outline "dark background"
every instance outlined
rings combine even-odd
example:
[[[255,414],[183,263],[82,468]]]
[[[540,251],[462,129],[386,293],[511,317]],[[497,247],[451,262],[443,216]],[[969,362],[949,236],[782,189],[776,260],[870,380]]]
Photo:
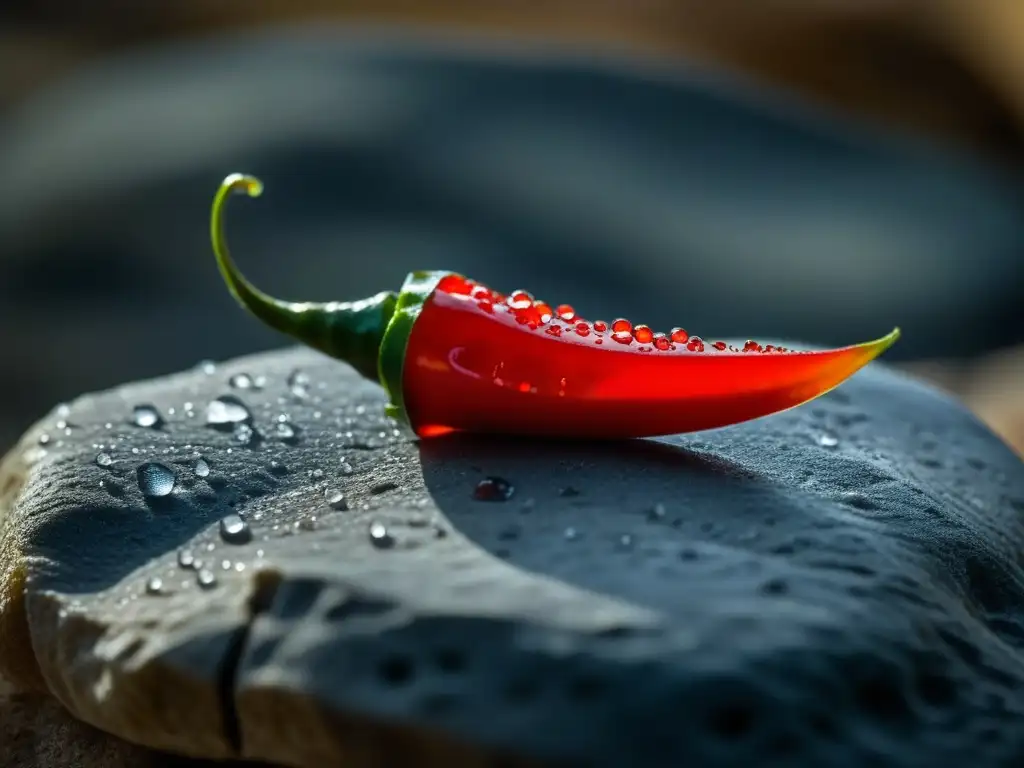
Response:
[[[344,16],[313,3],[89,3],[19,1],[0,9],[0,328],[4,365],[0,385],[0,449],[55,404],[88,391],[288,343],[236,308],[218,278],[208,242],[208,205],[223,175],[237,170],[258,174],[268,186],[263,199],[233,203],[228,228],[239,263],[258,285],[287,299],[348,299],[397,288],[410,268],[458,269],[506,291],[521,286],[554,303],[571,302],[588,318],[626,316],[664,330],[678,324],[705,337],[763,336],[836,346],[877,337],[899,324],[906,334],[886,359],[925,371],[958,392],[1011,441],[1024,412],[1024,386],[1015,369],[980,388],[972,369],[1024,342],[1024,168],[1021,145],[1024,68],[999,2],[980,0],[966,17],[961,6],[878,0],[855,10],[801,0],[771,0],[753,8],[727,0],[714,12],[696,3],[461,4],[350,6]]]

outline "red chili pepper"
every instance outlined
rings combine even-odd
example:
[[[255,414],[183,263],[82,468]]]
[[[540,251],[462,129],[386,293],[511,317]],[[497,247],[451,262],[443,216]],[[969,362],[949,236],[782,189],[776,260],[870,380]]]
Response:
[[[271,298],[254,287],[239,273],[230,256],[223,233],[222,214],[227,197],[236,190],[258,197],[263,187],[256,178],[234,174],[225,179],[213,204],[211,233],[219,267],[227,285],[241,305],[274,328],[349,364],[368,378],[379,379],[390,397],[389,414],[408,423],[421,438],[456,431],[493,432],[570,437],[611,438],[644,437],[716,428],[775,413],[802,404],[834,388],[893,344],[899,336],[899,329],[876,341],[832,350],[798,351],[748,341],[742,348],[704,341],[677,327],[666,335],[624,320],[587,322],[568,305],[553,307],[520,290],[506,296],[472,280],[450,272],[413,272],[399,293],[386,292],[359,302],[291,303]]]

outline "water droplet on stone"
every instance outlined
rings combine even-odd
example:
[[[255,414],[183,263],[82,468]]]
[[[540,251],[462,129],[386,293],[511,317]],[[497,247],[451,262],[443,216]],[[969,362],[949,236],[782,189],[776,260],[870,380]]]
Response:
[[[477,500],[481,501],[502,502],[509,500],[514,494],[514,486],[508,481],[499,477],[488,477],[478,482],[474,490],[473,497]]]
[[[309,476],[311,479],[318,480],[324,478],[324,473],[322,469],[314,469],[309,472]]]
[[[152,595],[159,595],[163,593],[164,587],[163,581],[159,576],[154,576],[149,578],[146,584],[146,593]]]
[[[132,422],[137,426],[145,428],[157,428],[161,426],[163,420],[158,411],[152,404],[140,404],[133,407],[133,413]]]
[[[95,461],[98,466],[104,467],[108,467],[113,466],[114,460],[108,453],[102,452],[96,455]]]
[[[155,462],[148,462],[139,466],[137,470],[137,478],[140,489],[146,497],[164,497],[169,495],[175,487],[176,477],[172,469],[163,464]]]
[[[179,567],[186,569],[190,569],[196,566],[196,560],[191,550],[183,549],[178,551],[177,560]]]
[[[199,458],[194,462],[193,469],[195,476],[206,478],[210,473],[210,465],[205,459]]]
[[[378,522],[370,523],[369,530],[369,537],[373,546],[380,549],[385,549],[390,548],[395,544],[394,539],[388,531],[383,523]]]
[[[234,426],[233,433],[235,439],[240,445],[249,446],[256,442],[257,437],[257,433],[249,424],[243,423],[239,423]]]
[[[567,527],[564,531],[564,538],[569,541],[575,540],[579,538],[579,533],[576,528],[572,527]]]
[[[619,537],[617,544],[619,549],[627,550],[633,548],[634,542],[634,537],[629,534],[624,534]]]
[[[825,448],[834,448],[838,446],[839,442],[838,438],[833,435],[825,433],[819,436],[817,441],[819,445]]]
[[[207,424],[215,427],[226,428],[232,428],[237,424],[250,422],[251,418],[251,413],[245,404],[235,396],[225,395],[215,399],[208,404],[206,415]]]
[[[290,392],[296,399],[304,399],[308,397],[310,380],[307,374],[300,370],[296,369],[289,376],[287,380],[287,385]]]
[[[216,364],[210,360],[202,360],[197,365],[197,370],[206,375],[213,375],[216,371]]]
[[[276,460],[271,460],[267,466],[269,472],[276,475],[282,475],[287,474],[288,468],[282,463]]]
[[[237,514],[229,514],[221,519],[219,524],[220,536],[223,541],[233,544],[242,544],[246,543],[252,539],[252,531],[248,524]]]
[[[48,433],[43,433],[39,435],[38,441],[40,445],[47,445],[51,439]]]
[[[231,376],[229,380],[229,385],[234,388],[239,389],[251,389],[255,386],[253,380],[248,373],[239,373]]]
[[[343,493],[339,490],[334,489],[325,492],[325,499],[329,507],[334,510],[343,511],[348,509],[348,503]]]
[[[217,582],[216,576],[209,568],[202,568],[198,570],[196,577],[197,584],[203,589],[211,589],[216,586]]]
[[[274,429],[274,435],[283,442],[288,443],[294,443],[298,442],[298,429],[288,422],[278,422]]]

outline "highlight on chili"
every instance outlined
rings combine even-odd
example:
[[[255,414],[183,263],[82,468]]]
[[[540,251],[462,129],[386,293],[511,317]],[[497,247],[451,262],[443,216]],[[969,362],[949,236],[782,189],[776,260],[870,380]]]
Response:
[[[835,349],[802,351],[748,341],[742,347],[706,341],[678,327],[664,334],[624,319],[588,321],[578,316],[570,305],[551,306],[521,289],[506,295],[461,275],[445,271],[411,272],[399,292],[384,292],[360,301],[318,303],[281,301],[260,291],[241,274],[231,257],[224,232],[223,215],[227,198],[236,191],[257,198],[264,188],[256,177],[232,173],[222,183],[211,208],[211,237],[219,269],[231,293],[244,308],[273,328],[350,365],[368,379],[379,380],[390,400],[387,412],[425,438],[456,431],[582,438],[639,438],[717,428],[769,415],[800,405],[830,391],[882,353],[900,337],[898,327],[877,340]]]

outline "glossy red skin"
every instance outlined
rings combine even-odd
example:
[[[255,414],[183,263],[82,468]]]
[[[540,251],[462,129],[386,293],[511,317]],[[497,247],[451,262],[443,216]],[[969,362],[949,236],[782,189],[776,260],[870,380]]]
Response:
[[[885,348],[877,343],[824,351],[770,353],[719,351],[707,343],[703,352],[688,351],[683,344],[666,351],[634,341],[627,345],[612,340],[610,332],[578,336],[571,325],[556,319],[532,329],[501,304],[485,312],[470,295],[446,292],[441,286],[427,299],[409,337],[403,371],[404,404],[412,427],[422,438],[457,431],[588,438],[635,438],[687,432],[726,426],[791,408],[826,392],[850,376]],[[552,325],[563,329],[557,339],[545,331]]]

